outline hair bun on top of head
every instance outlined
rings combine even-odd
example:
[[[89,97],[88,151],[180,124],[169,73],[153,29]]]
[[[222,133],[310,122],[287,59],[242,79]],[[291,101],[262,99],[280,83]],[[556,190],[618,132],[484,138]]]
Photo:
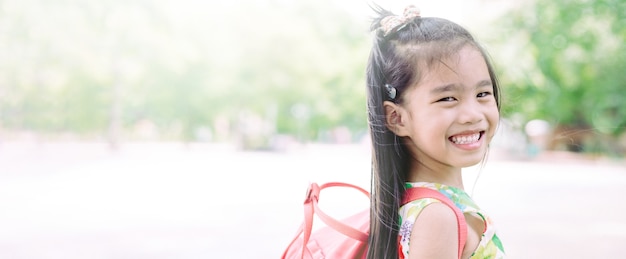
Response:
[[[383,32],[383,36],[385,37],[394,32],[396,32],[403,28],[407,23],[417,17],[420,17],[420,9],[413,5],[408,5],[404,10],[403,15],[391,15],[383,18],[380,22],[380,28]]]

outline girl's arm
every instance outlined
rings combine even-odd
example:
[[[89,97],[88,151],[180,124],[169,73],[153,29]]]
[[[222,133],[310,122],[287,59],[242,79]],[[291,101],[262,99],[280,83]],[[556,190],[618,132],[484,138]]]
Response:
[[[458,235],[457,220],[455,214],[452,209],[441,203],[434,203],[425,207],[418,216],[414,223],[410,238],[409,253],[409,259],[423,259],[427,258],[440,259],[458,259]]]

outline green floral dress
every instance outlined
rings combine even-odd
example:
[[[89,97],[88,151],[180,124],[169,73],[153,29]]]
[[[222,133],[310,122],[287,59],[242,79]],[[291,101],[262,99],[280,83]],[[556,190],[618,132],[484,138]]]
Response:
[[[482,218],[486,224],[486,227],[479,244],[476,250],[469,259],[481,259],[504,258],[505,256],[502,244],[495,232],[495,228],[491,219],[478,207],[467,193],[460,189],[442,184],[421,182],[406,183],[406,188],[417,187],[425,187],[436,190],[440,192],[451,199],[458,208],[464,213],[476,214]],[[435,203],[440,201],[430,198],[426,198],[413,201],[401,207],[399,211],[400,218],[399,245],[399,258],[408,258],[410,237],[414,222],[423,208],[430,204]]]

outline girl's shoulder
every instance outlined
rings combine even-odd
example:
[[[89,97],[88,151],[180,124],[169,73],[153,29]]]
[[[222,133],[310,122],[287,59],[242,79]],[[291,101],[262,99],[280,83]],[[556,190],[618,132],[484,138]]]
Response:
[[[414,221],[421,212],[427,207],[432,204],[442,202],[434,198],[420,198],[407,203],[402,205],[399,210],[401,229],[410,225],[412,226]],[[445,196],[449,198],[459,207],[455,201],[455,200],[459,200],[455,190],[453,190],[447,186],[442,184],[426,182],[408,182],[404,185],[407,189],[417,187],[427,188],[435,190],[441,193]],[[406,229],[409,231],[411,229]]]
[[[444,205],[438,206],[428,206],[442,202],[432,198],[423,198],[408,203],[401,206],[399,210],[399,221],[400,225],[399,236],[399,251],[402,256],[408,257],[410,239],[412,231],[417,223],[421,225],[420,232],[436,235],[439,233],[433,232],[429,232],[423,227],[422,223],[436,224],[438,227],[455,225],[456,219],[452,211]],[[496,233],[492,220],[478,207],[467,193],[460,189],[436,183],[416,182],[406,183],[406,188],[419,187],[423,187],[436,190],[448,197],[464,213],[475,213],[483,218],[486,226],[478,247],[471,258],[504,258],[504,251],[501,243]],[[420,214],[427,217],[418,217]],[[430,221],[432,222],[423,222],[423,220]]]
[[[401,206],[399,212],[399,221],[400,225],[399,236],[399,244],[400,254],[408,255],[409,245],[409,240],[415,227],[419,227],[420,231],[420,236],[415,238],[422,238],[426,240],[433,239],[457,239],[456,231],[457,221],[455,214],[452,210],[440,201],[434,198],[420,198],[412,201]],[[444,185],[433,183],[407,183],[407,188],[416,187],[423,187],[436,190],[443,194],[452,200],[457,199],[454,192],[450,193],[448,188]],[[446,242],[441,242],[446,247],[437,247],[429,246],[428,249],[434,249],[438,250],[451,248]],[[457,254],[457,250],[448,251],[453,254]],[[425,251],[423,247],[420,251]]]
[[[442,224],[448,221],[452,223],[456,222],[453,211],[451,210],[440,201],[434,198],[420,198],[402,205],[399,210],[399,219],[400,227],[399,234],[402,240],[408,240],[414,224],[420,214],[427,208],[429,208],[425,220],[443,220]],[[459,209],[468,207],[466,206],[458,206],[457,201],[465,200],[463,199],[458,199],[463,195],[459,195],[457,191],[452,189],[448,186],[442,184],[425,182],[408,182],[405,187],[407,188],[419,187],[432,189],[438,191],[452,200]],[[429,205],[438,203],[442,206],[429,206]]]

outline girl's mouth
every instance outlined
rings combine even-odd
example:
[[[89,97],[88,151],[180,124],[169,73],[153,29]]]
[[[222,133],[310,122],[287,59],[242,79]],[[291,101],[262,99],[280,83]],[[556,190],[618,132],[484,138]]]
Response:
[[[456,135],[449,137],[449,140],[455,144],[462,145],[472,144],[477,142],[481,139],[484,134],[484,131],[479,131],[481,132],[477,132],[469,134],[462,134]]]

